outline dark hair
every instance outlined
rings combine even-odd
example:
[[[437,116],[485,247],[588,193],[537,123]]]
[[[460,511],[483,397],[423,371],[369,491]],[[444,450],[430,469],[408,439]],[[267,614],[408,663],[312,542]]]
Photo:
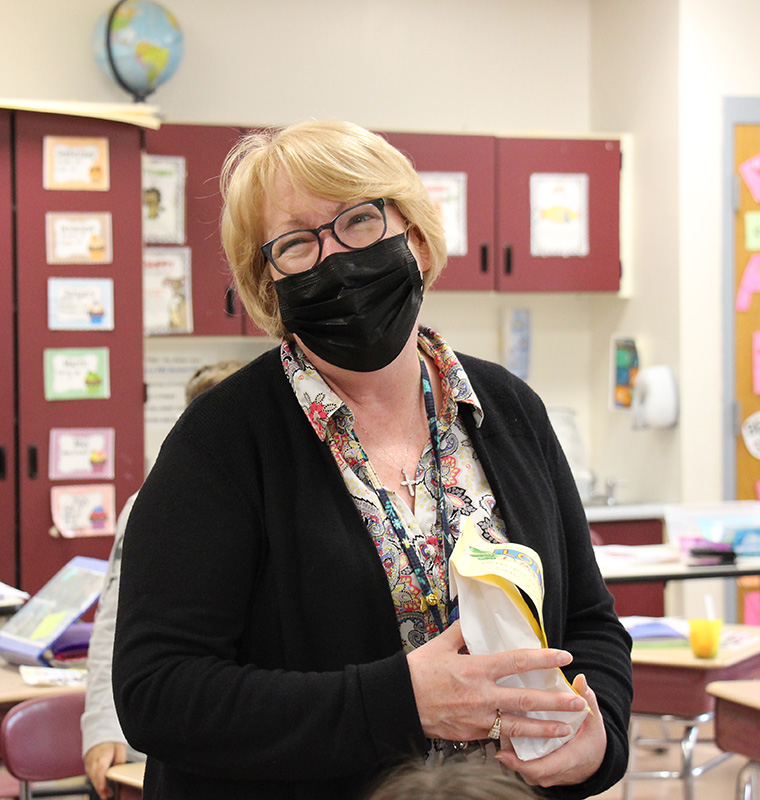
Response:
[[[526,785],[515,776],[501,771],[501,765],[492,759],[485,763],[480,760],[448,759],[441,762],[427,763],[420,761],[406,763],[389,773],[368,796],[366,800],[451,800],[535,800],[538,796]]]

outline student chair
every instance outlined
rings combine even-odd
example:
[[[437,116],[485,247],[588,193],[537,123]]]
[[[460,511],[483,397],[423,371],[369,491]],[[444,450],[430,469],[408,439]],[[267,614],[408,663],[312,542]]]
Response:
[[[84,710],[85,696],[83,691],[42,696],[16,704],[7,714],[0,725],[0,758],[10,774],[19,781],[19,800],[87,793],[90,797],[91,787],[85,778],[75,786],[68,785],[64,788],[31,786],[31,782],[51,782],[84,775],[80,718]]]

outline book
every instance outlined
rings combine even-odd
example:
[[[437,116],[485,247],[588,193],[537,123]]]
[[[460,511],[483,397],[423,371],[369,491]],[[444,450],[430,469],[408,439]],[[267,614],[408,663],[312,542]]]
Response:
[[[82,637],[88,627],[76,627],[70,634],[66,633],[98,599],[102,590],[108,562],[104,560],[78,556],[67,563],[19,610],[12,616],[0,630],[0,655],[11,663],[48,666],[65,665],[66,659],[57,658],[57,653],[65,651],[72,636],[78,639],[74,651],[81,655],[84,645]]]

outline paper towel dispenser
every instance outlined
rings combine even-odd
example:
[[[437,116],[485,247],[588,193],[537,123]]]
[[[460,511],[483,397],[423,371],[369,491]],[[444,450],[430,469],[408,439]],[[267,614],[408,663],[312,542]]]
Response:
[[[677,387],[675,377],[671,368],[665,365],[657,365],[640,369],[633,382],[631,407],[633,415],[633,427],[637,429],[650,428],[666,428],[674,426],[677,422],[679,413],[679,404]]]

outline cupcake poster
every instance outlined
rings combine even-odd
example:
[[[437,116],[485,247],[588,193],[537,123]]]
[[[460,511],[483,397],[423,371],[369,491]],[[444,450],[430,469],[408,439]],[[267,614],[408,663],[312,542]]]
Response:
[[[113,428],[55,428],[50,431],[49,479],[54,480],[96,479],[113,480],[115,476],[114,467],[114,448],[115,432]]]
[[[60,212],[47,212],[46,217],[46,260],[48,264],[111,264],[113,260],[112,235],[112,218],[110,212],[80,212],[76,213]]]
[[[51,487],[51,511],[54,524],[61,536],[68,538],[88,536],[111,535],[115,533],[115,491],[112,483],[102,485],[58,486]]]
[[[112,279],[48,278],[48,329],[53,330],[114,330],[114,292]]]
[[[46,400],[96,399],[106,399],[110,397],[110,353],[108,348],[49,348],[44,350],[44,387]]]

